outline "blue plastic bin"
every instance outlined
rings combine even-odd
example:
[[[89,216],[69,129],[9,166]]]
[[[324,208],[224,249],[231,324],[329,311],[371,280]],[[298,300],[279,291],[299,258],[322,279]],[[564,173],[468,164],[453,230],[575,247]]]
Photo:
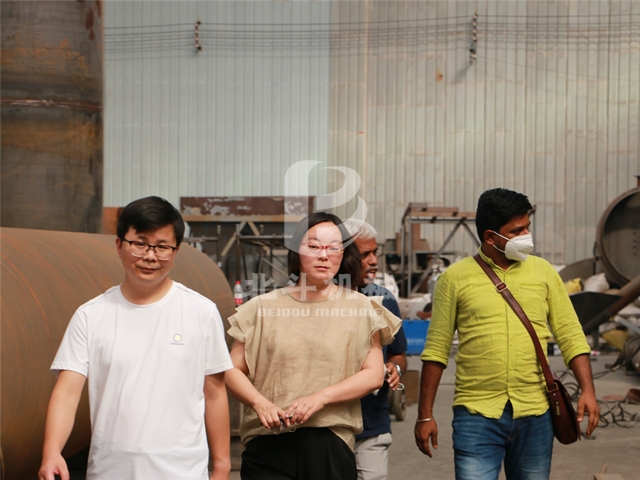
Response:
[[[424,348],[425,343],[430,322],[429,320],[403,320],[403,327],[407,340],[408,345],[407,348],[407,355],[420,355]]]

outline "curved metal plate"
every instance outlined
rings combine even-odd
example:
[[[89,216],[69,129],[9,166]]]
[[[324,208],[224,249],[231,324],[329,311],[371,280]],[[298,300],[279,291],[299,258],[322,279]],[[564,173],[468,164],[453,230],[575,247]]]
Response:
[[[606,268],[621,287],[640,274],[640,187],[626,192],[611,203],[600,219],[597,232],[597,247]]]

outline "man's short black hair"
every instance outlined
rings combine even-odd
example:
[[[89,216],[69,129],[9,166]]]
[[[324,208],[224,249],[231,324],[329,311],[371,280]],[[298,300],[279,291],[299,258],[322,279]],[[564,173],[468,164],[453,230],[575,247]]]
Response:
[[[290,276],[293,275],[300,278],[300,255],[298,252],[304,235],[313,227],[321,223],[330,222],[336,225],[341,232],[344,250],[339,270],[336,276],[345,275],[349,275],[353,286],[355,286],[361,277],[362,265],[362,261],[360,252],[358,248],[352,240],[350,235],[340,219],[340,218],[333,214],[324,212],[315,212],[300,221],[293,235],[291,242],[292,249],[288,251],[288,272]]]
[[[118,220],[117,229],[117,236],[122,240],[131,227],[138,233],[145,233],[152,232],[169,225],[173,226],[177,244],[176,246],[180,245],[184,237],[185,225],[180,213],[171,203],[164,199],[156,196],[151,196],[132,201],[123,210]]]
[[[485,231],[489,230],[497,232],[513,218],[521,215],[528,214],[532,211],[532,206],[527,197],[523,194],[503,188],[495,188],[484,192],[479,198],[477,208],[475,221],[478,235],[481,242],[483,242]]]

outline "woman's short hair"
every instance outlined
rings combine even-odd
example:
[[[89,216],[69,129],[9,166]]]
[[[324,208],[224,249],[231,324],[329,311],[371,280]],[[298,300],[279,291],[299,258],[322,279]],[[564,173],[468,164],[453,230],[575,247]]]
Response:
[[[289,276],[294,275],[299,278],[300,276],[300,256],[299,251],[302,240],[305,234],[314,226],[323,223],[330,222],[336,225],[341,232],[344,251],[337,276],[349,275],[353,286],[360,279],[362,267],[362,260],[359,250],[341,221],[336,215],[324,212],[314,212],[300,221],[292,237],[288,254],[288,272]]]

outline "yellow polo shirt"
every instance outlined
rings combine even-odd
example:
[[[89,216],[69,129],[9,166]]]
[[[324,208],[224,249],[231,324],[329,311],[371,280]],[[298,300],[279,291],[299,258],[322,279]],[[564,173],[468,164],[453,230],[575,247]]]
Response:
[[[453,406],[464,406],[472,413],[478,413],[489,418],[499,419],[508,400],[513,404],[514,418],[543,414],[548,408],[544,379],[530,336],[517,316],[498,292],[492,282],[472,257],[467,257],[448,268],[439,278],[434,293],[432,318],[424,351],[421,356],[422,361],[435,361],[447,365],[454,332],[458,330],[459,349],[456,358],[456,388]],[[480,251],[481,255],[510,290],[527,315],[537,333],[544,351],[552,332],[567,365],[577,355],[591,353],[576,314],[560,277],[548,261],[530,255],[525,262],[514,262],[506,271],[496,265]]]

